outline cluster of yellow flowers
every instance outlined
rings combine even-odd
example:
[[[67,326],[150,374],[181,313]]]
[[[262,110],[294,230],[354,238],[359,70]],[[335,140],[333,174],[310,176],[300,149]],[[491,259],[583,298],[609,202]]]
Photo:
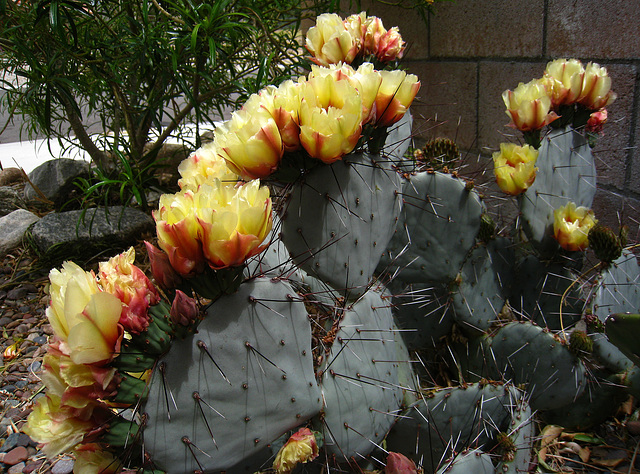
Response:
[[[382,63],[393,61],[402,57],[405,47],[406,46],[396,26],[386,31],[380,18],[367,16],[364,12],[350,16],[343,20],[338,14],[321,14],[316,21],[316,25],[308,30],[306,41],[306,47],[313,56],[312,60],[317,64],[325,66],[342,62],[351,63],[360,57],[374,59]]]
[[[352,151],[360,139],[363,126],[369,124],[378,127],[388,127],[401,119],[417,94],[420,84],[416,76],[400,70],[375,70],[372,63],[364,63],[356,69],[344,62],[326,67],[314,66],[307,78],[300,78],[297,82],[287,81],[277,87],[270,86],[251,96],[241,109],[233,113],[231,119],[218,127],[215,132],[214,145],[217,153],[226,160],[228,167],[243,179],[266,178],[277,169],[286,152],[304,151],[311,157],[328,164],[333,163]]]
[[[50,290],[51,302],[45,313],[55,333],[45,356],[42,379],[47,389],[46,395],[39,399],[23,431],[43,445],[43,452],[50,456],[75,448],[79,467],[88,466],[100,467],[95,472],[117,472],[118,464],[109,453],[93,442],[113,416],[109,400],[116,394],[120,376],[110,363],[118,354],[125,334],[140,334],[149,324],[149,307],[159,302],[160,298],[156,289],[140,269],[133,264],[135,255],[133,248],[100,264],[98,277],[92,272],[85,271],[73,262],[65,262],[61,270],[54,269],[50,273]]]
[[[535,79],[527,83],[520,83],[514,91],[508,90],[503,93],[502,98],[507,108],[506,113],[511,119],[510,125],[524,132],[538,130],[562,116],[564,106],[578,105],[592,112],[596,112],[610,104],[615,100],[616,94],[611,91],[611,80],[606,69],[595,63],[588,63],[586,67],[577,59],[559,59],[548,63],[542,78]]]

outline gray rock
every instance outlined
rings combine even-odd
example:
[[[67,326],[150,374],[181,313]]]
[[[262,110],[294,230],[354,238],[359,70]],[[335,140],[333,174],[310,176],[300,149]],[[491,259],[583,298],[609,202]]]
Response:
[[[57,206],[64,204],[69,198],[70,192],[75,189],[74,180],[80,177],[88,178],[90,175],[90,168],[88,163],[84,161],[65,158],[61,158],[48,161],[37,167],[28,174],[29,178],[32,184],[26,184],[24,191],[24,196],[27,201],[40,199],[43,197],[51,201]]]
[[[8,167],[0,170],[0,186],[5,186],[18,183],[25,181],[25,178],[22,170],[18,168],[14,167]]]
[[[65,260],[77,257],[90,257],[107,249],[110,256],[117,251],[135,243],[144,233],[153,231],[155,224],[151,217],[140,210],[128,207],[114,206],[105,208],[94,208],[87,210],[83,218],[82,211],[79,210],[48,214],[38,221],[31,229],[32,240],[39,252],[53,259]]]
[[[70,458],[65,456],[56,462],[51,469],[51,474],[69,474],[73,472],[74,460]]]
[[[5,216],[0,217],[0,256],[4,256],[11,250],[19,246],[22,242],[23,237],[28,228],[33,224],[39,220],[38,216],[24,209],[18,209]]]
[[[0,186],[0,217],[7,215],[15,210],[22,208],[26,208],[25,202],[20,192],[10,186]]]

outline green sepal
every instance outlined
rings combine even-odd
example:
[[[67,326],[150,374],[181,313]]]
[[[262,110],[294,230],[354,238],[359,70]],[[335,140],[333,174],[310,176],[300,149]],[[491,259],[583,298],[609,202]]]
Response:
[[[605,321],[605,333],[611,343],[613,344],[636,365],[640,367],[640,348],[637,343],[640,337],[640,314],[624,313],[610,314]]]
[[[109,423],[109,428],[103,436],[102,440],[110,446],[113,447],[121,447],[130,446],[135,443],[140,433],[140,426],[132,421],[128,421],[120,417],[116,417],[113,421]]]
[[[244,279],[243,274],[245,266],[242,265],[237,267],[231,267],[218,270],[207,269],[206,271],[188,280],[188,283],[197,294],[203,297],[211,300],[215,300],[224,295],[229,295],[235,293]]]
[[[122,348],[120,355],[112,362],[112,366],[123,372],[142,372],[151,368],[152,368],[156,361],[157,357],[154,355],[135,349],[128,344]]]
[[[146,330],[140,334],[135,336],[131,340],[132,344],[141,349],[147,353],[155,355],[160,355],[168,351],[171,345],[171,335],[162,329],[161,328],[155,319],[150,321],[150,323]]]
[[[115,402],[120,403],[133,405],[138,403],[141,399],[146,397],[147,389],[147,384],[144,380],[128,375],[122,375],[122,379],[114,399]]]

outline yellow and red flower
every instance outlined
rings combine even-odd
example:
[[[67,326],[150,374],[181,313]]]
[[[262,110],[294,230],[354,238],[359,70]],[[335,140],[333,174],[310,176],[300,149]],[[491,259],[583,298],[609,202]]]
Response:
[[[548,94],[544,79],[535,79],[526,84],[521,82],[514,91],[508,90],[502,93],[502,98],[507,108],[506,113],[512,120],[509,125],[523,132],[538,130],[550,123],[558,118],[557,114],[551,110],[551,98]]]
[[[84,270],[72,262],[65,262],[61,271],[54,269],[50,272],[51,290],[51,303],[46,312],[55,334],[61,341],[61,350],[77,364],[103,364],[111,360],[118,354],[123,334],[123,328],[119,323],[123,303],[114,295],[101,291],[94,274]]]
[[[380,72],[382,79],[375,102],[376,112],[376,126],[380,127],[389,126],[399,121],[404,115],[413,101],[421,85],[416,76],[400,70],[388,71],[384,70]]]
[[[263,244],[272,227],[271,201],[268,188],[260,185],[259,180],[254,180],[237,188],[222,187],[217,180],[213,183],[203,185],[196,195],[195,215],[199,226],[198,233],[199,239],[202,244],[204,257],[211,268],[220,269],[240,265],[249,258],[265,249]]]
[[[544,77],[544,82],[552,102],[554,108],[564,105],[575,104],[582,91],[583,83],[585,72],[583,65],[579,60],[573,59],[558,59],[548,63],[545,70]]]
[[[500,151],[493,153],[494,171],[497,183],[501,190],[506,193],[512,195],[518,195],[527,190],[535,180],[537,169],[535,165],[538,155],[538,151],[534,148],[528,145],[521,146],[514,143],[502,143],[500,146]]]
[[[361,48],[361,37],[358,37],[357,30],[352,27],[347,28],[342,18],[336,14],[325,13],[317,17],[315,26],[310,28],[307,33],[306,42],[306,47],[313,57],[311,59],[317,64],[326,66],[330,64],[336,64],[340,62],[351,63],[359,53]]]
[[[272,115],[262,107],[259,101],[248,101],[243,108],[233,113],[231,119],[217,127],[214,133],[214,144],[220,156],[226,160],[228,166],[233,172],[247,180],[266,177],[276,170],[283,156],[284,148],[278,125]]]
[[[147,328],[149,323],[148,308],[152,305],[159,303],[160,299],[159,293],[141,269],[134,265],[135,257],[135,251],[132,246],[126,251],[112,258],[108,261],[99,263],[100,284],[105,291],[116,296],[123,304],[120,322],[124,329],[134,334],[139,334]]]
[[[226,161],[219,155],[213,142],[210,142],[197,150],[186,159],[182,161],[178,167],[178,171],[181,177],[178,183],[181,189],[196,191],[200,185],[209,179],[218,178],[223,184],[234,185],[238,182],[238,175],[231,170],[227,165]]]
[[[279,451],[273,464],[273,469],[279,474],[285,474],[289,473],[300,463],[306,463],[313,460],[318,456],[319,452],[318,446],[313,432],[308,428],[301,428],[289,438],[285,444]]]
[[[592,210],[582,206],[578,207],[573,202],[569,202],[568,204],[559,208],[554,211],[554,237],[563,249],[571,251],[585,250],[588,246],[588,237],[589,231],[597,222]]]
[[[48,458],[69,450],[82,441],[86,434],[94,428],[94,422],[91,417],[93,407],[90,406],[81,411],[76,410],[71,407],[62,405],[60,397],[50,393],[39,399],[22,430],[36,442],[44,444],[42,450]]]
[[[78,446],[74,449],[75,461],[73,470],[74,474],[115,474],[121,472],[122,461],[114,457],[112,453],[103,449],[99,444],[93,443],[88,443]]]
[[[159,210],[152,212],[155,220],[159,246],[165,251],[174,270],[182,276],[191,276],[204,271],[204,261],[202,247],[198,239],[198,224],[195,218],[194,191],[187,190],[174,194],[165,194],[160,197]]]
[[[308,81],[302,82],[302,88],[300,112],[300,141],[302,146],[311,157],[318,159],[328,164],[335,162],[354,149],[360,137],[362,126],[362,99],[356,88],[347,81],[343,80],[337,80],[331,75],[311,77]]]
[[[590,110],[597,110],[611,104],[616,98],[616,94],[611,89],[611,79],[607,72],[606,68],[602,67],[595,63],[589,62],[585,68],[584,78],[580,95],[576,101]]]

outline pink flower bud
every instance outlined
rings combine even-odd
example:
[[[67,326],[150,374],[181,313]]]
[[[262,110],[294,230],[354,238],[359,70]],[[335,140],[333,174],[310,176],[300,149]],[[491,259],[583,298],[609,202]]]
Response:
[[[188,296],[180,290],[176,290],[176,294],[170,310],[170,316],[171,320],[175,325],[188,327],[195,321],[199,314],[199,310],[196,301]]]
[[[403,455],[395,452],[390,452],[387,458],[386,463],[385,470],[385,474],[418,474],[418,470],[414,462]]]
[[[173,268],[166,253],[145,240],[145,243],[150,261],[152,274],[156,282],[162,289],[167,290],[175,288],[182,283],[182,278]]]
[[[591,113],[586,126],[586,131],[593,133],[599,133],[602,131],[604,123],[608,122],[607,121],[608,115],[607,110],[604,108],[592,113]]]

